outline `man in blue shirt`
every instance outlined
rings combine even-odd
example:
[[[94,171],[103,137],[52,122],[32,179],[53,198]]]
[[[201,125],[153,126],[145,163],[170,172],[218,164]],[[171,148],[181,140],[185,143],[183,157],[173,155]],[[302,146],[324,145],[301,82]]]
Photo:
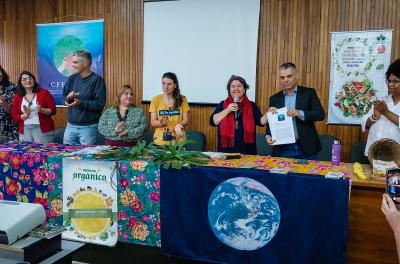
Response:
[[[325,112],[316,93],[315,89],[304,87],[298,85],[298,74],[295,64],[288,62],[281,65],[279,72],[282,90],[269,98],[269,107],[268,111],[275,113],[279,108],[288,107],[287,115],[293,117],[293,122],[296,142],[292,144],[277,145],[273,147],[273,155],[276,156],[303,159],[316,159],[318,153],[321,149],[321,145],[318,134],[316,130],[314,122],[323,120],[325,117]],[[268,144],[272,145],[274,142],[271,137],[269,125],[267,125],[266,139]]]
[[[68,117],[68,123],[64,135],[64,144],[75,145],[92,145],[96,143],[97,135],[98,132],[97,127],[102,111],[105,105],[106,95],[106,87],[103,78],[90,70],[92,60],[92,56],[88,51],[80,50],[73,53],[73,67],[76,72],[69,77],[63,89],[63,97],[65,100],[65,104],[68,108],[67,119]]]

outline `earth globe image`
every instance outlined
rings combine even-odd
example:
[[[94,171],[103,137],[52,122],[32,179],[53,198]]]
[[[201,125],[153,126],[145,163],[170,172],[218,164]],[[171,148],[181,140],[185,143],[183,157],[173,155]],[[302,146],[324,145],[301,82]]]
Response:
[[[264,246],[271,241],[276,234],[280,224],[280,211],[279,204],[270,190],[258,181],[249,178],[241,177],[236,177],[225,181],[218,185],[211,194],[208,205],[208,219],[213,232],[219,240],[228,246],[240,250],[245,250],[249,251],[258,249]]]
[[[58,72],[65,76],[69,76],[73,73],[72,62],[72,52],[79,50],[84,50],[84,46],[82,40],[77,37],[73,35],[66,35],[59,39],[56,44],[53,53],[53,60]]]

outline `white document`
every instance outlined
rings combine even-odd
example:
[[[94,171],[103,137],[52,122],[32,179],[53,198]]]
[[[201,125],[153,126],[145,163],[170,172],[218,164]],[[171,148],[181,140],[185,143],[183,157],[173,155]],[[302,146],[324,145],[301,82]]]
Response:
[[[276,115],[271,112],[267,114],[268,120],[272,138],[276,142],[272,145],[277,145],[295,143],[295,136],[293,122],[291,117],[287,115],[287,107],[282,108],[278,109]]]

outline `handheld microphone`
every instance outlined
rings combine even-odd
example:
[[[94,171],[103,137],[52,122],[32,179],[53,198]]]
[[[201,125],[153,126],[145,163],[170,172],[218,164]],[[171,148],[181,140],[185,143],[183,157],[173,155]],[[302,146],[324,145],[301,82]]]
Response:
[[[239,103],[239,99],[236,95],[234,98],[234,103],[238,104]],[[234,112],[234,116],[236,120],[238,117],[238,110]]]

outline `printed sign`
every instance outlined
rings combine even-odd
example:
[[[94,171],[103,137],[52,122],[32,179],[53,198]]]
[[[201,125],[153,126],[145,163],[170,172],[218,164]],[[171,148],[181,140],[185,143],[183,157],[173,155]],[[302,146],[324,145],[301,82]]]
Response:
[[[63,238],[68,239],[81,241],[87,243],[92,243],[113,246],[116,244],[118,236],[117,227],[117,192],[115,184],[113,184],[116,180],[116,161],[79,160],[64,158],[63,163],[63,224],[67,231],[63,232]]]
[[[385,73],[390,63],[392,31],[384,31],[344,32],[331,33],[331,64],[328,119],[328,123],[339,124],[360,124],[362,118],[371,108],[374,101],[387,95],[387,87],[385,81]]]

